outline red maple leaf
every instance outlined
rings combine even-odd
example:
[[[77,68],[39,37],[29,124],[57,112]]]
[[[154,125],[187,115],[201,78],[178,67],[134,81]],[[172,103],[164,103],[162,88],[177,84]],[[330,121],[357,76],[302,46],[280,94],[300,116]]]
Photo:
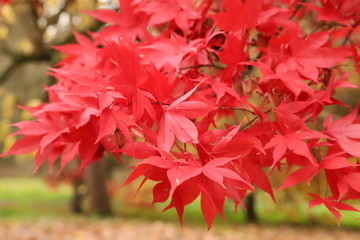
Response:
[[[304,157],[308,159],[311,163],[315,164],[315,160],[313,155],[310,152],[309,146],[303,141],[306,139],[315,139],[326,138],[327,136],[317,132],[311,131],[300,131],[298,132],[289,132],[282,135],[276,135],[265,145],[265,149],[274,148],[273,153],[273,157],[274,161],[271,167],[274,167],[284,156],[288,149],[289,150],[296,154]]]
[[[317,195],[310,193],[309,194],[310,196],[314,198],[314,199],[309,202],[309,205],[307,211],[311,208],[318,205],[324,204],[329,211],[336,217],[338,225],[339,227],[340,223],[341,215],[338,210],[354,211],[359,212],[357,209],[347,204],[339,202],[333,197],[330,197],[322,198]]]
[[[181,66],[181,64],[185,57],[196,54],[197,48],[191,44],[187,43],[185,39],[178,35],[174,34],[171,38],[161,40],[157,40],[156,42],[139,46],[140,50],[139,52],[142,56],[142,61],[144,64],[148,64],[152,63],[159,69],[167,64],[168,64],[178,70]]]
[[[95,34],[97,38],[106,39],[112,40],[122,38],[126,38],[132,41],[138,37],[143,38],[149,34],[146,30],[148,20],[148,16],[143,12],[139,11],[138,3],[131,0],[119,0],[120,12],[116,12],[112,10],[108,9],[98,9],[90,12],[84,11],[86,13],[100,21],[108,23],[113,23],[114,25],[107,26],[104,30],[100,32]]]
[[[331,21],[343,24],[347,26],[347,27],[351,27],[351,21],[354,17],[358,21],[360,18],[360,12],[359,10],[360,6],[360,2],[355,0],[356,1],[350,0],[345,0],[341,1],[321,1],[321,7],[315,4],[300,3],[317,12],[318,14],[318,20],[327,21]]]
[[[244,30],[248,28],[254,28],[256,25],[260,11],[261,13],[262,1],[260,0],[246,0],[245,2],[241,0],[224,0],[224,7],[225,11],[210,16],[215,22],[217,26],[226,31],[237,31]],[[240,11],[243,14],[239,14]]]
[[[214,109],[211,105],[204,103],[200,101],[186,101],[195,91],[199,86],[201,82],[191,90],[178,99],[173,102],[170,106],[164,106],[164,113],[160,121],[160,125],[158,131],[158,136],[157,140],[158,146],[163,148],[166,151],[170,151],[173,145],[175,140],[175,136],[183,142],[188,143],[198,143],[198,131],[196,126],[193,121],[189,120],[191,119],[203,116],[209,112]]]
[[[351,110],[350,114],[334,122],[331,112],[327,117],[324,122],[324,126],[328,134],[335,139],[337,144],[346,152],[354,156],[360,157],[360,140],[359,142],[360,137],[358,133],[360,130],[360,123],[353,123],[357,118],[357,107],[355,110]]]
[[[149,2],[144,5],[139,9],[150,15],[149,26],[157,25],[158,24],[162,24],[174,20],[177,25],[186,33],[189,29],[194,21],[200,18],[199,12],[195,10],[194,1],[190,0],[161,0]]]

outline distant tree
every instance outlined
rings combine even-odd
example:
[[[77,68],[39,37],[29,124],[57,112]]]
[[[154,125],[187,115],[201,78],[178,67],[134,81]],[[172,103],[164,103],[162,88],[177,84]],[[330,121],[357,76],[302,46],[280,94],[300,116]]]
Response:
[[[71,31],[75,29],[81,32],[92,31],[96,31],[104,25],[85,14],[79,10],[94,10],[97,6],[101,7],[116,8],[112,1],[99,1],[93,0],[51,1],[47,0],[43,1],[29,0],[0,1],[1,8],[0,23],[0,54],[10,61],[4,63],[0,72],[0,84],[5,84],[13,86],[19,85],[19,81],[15,84],[7,84],[10,79],[26,64],[39,63],[46,64],[50,67],[62,58],[61,54],[52,48],[53,45],[64,44],[74,42],[75,38]],[[96,207],[93,203],[90,210],[98,214],[109,214],[111,211],[110,202],[107,196],[106,183],[107,179],[98,177],[107,174],[104,168],[97,168],[95,167],[93,171],[88,171],[85,182],[80,175],[66,174],[67,178],[74,177],[71,181],[74,187],[74,192],[71,208],[74,212],[81,212],[82,208],[81,205],[84,193],[81,192],[79,186],[85,183],[90,187],[88,193],[91,203],[96,202]],[[34,97],[41,98],[40,91],[35,91],[27,89],[24,97],[23,91],[14,91],[13,95],[23,101],[27,101]],[[51,77],[46,84],[51,84],[55,82],[55,79]],[[41,88],[41,85],[33,84],[33,88]],[[102,201],[96,200],[100,197]],[[42,98],[45,100],[46,96]]]

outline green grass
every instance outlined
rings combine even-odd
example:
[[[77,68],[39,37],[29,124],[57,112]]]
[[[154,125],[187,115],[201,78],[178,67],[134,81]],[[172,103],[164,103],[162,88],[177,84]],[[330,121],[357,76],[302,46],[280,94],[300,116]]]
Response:
[[[63,215],[70,214],[68,208],[68,204],[70,196],[70,189],[67,185],[62,185],[55,189],[49,187],[44,180],[35,178],[23,179],[0,178],[0,218],[29,219],[45,216],[50,217],[55,217],[59,215]]]
[[[53,219],[60,218],[74,218],[69,209],[69,203],[71,196],[71,186],[63,184],[54,189],[49,187],[45,181],[34,177],[35,178],[23,179],[0,178],[0,220],[29,220],[41,218]],[[337,225],[335,219],[324,206],[316,207],[305,213],[307,207],[307,203],[291,205],[291,203],[275,205],[269,197],[264,194],[257,194],[257,210],[261,224],[293,224],[309,226],[320,226],[333,227]],[[132,198],[133,194],[129,193],[129,189],[125,188],[117,192],[113,201],[113,206],[116,216],[127,218],[147,220],[155,220],[179,222],[174,208],[163,213],[162,210],[167,203],[158,204],[152,207],[150,206],[151,200],[151,192],[145,189],[145,193],[140,192],[135,202]],[[201,214],[199,199],[185,208],[184,222],[187,224],[198,224],[206,226],[205,222]],[[237,214],[233,214],[233,207],[231,202],[226,202],[224,212],[227,220],[225,224],[239,224],[244,223],[245,216],[244,211],[240,208]],[[360,221],[355,221],[356,218],[360,218],[360,213],[356,213],[343,211],[341,225],[344,228],[355,228],[360,229]],[[91,215],[86,214],[76,218],[93,219]],[[220,217],[215,218],[215,224],[224,224]]]

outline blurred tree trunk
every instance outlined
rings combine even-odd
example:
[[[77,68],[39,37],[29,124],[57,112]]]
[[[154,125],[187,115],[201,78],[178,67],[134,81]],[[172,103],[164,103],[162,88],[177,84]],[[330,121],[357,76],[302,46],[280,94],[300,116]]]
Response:
[[[258,217],[255,210],[255,194],[253,193],[251,193],[247,195],[245,199],[245,207],[247,208],[246,215],[246,221],[249,222],[253,223],[258,222]]]
[[[79,214],[83,212],[82,204],[83,202],[84,197],[84,193],[85,192],[81,191],[81,186],[83,186],[84,182],[82,176],[81,178],[79,177],[80,178],[75,178],[72,184],[73,188],[73,193],[70,204],[70,208],[73,213]]]
[[[108,162],[107,158],[103,158],[91,164],[85,169],[85,179],[88,189],[88,195],[90,202],[90,211],[94,213],[98,214],[102,216],[111,215],[112,211],[111,210],[110,201],[106,185],[106,179],[107,171],[106,169]]]

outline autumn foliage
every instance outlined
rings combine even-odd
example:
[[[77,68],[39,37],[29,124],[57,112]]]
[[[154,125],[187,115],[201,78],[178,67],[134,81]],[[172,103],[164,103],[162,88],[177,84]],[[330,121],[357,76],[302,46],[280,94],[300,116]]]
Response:
[[[4,154],[23,154],[36,151],[35,164],[37,169],[47,160],[51,166],[58,160],[62,169],[76,157],[84,167],[101,158],[106,150],[119,158],[124,154],[139,160],[124,185],[140,178],[157,182],[153,190],[153,203],[163,202],[170,198],[170,204],[164,209],[175,208],[181,221],[185,206],[200,196],[201,208],[209,227],[218,213],[222,216],[225,198],[233,199],[236,209],[248,192],[262,190],[275,199],[273,186],[270,180],[272,171],[281,171],[287,176],[277,191],[303,182],[314,183],[316,176],[325,176],[327,186],[312,194],[309,208],[323,203],[340,221],[340,210],[359,211],[342,201],[360,198],[360,168],[357,160],[360,156],[360,120],[357,116],[358,108],[354,109],[333,97],[337,88],[354,88],[342,66],[346,64],[354,64],[356,71],[360,73],[359,39],[355,37],[360,31],[360,0],[323,0],[319,1],[281,0],[155,0],[120,0],[120,11],[101,9],[86,13],[107,24],[101,30],[84,36],[74,32],[77,43],[54,47],[67,56],[50,71],[58,81],[55,85],[44,87],[49,95],[49,102],[36,107],[23,107],[31,113],[35,120],[13,124],[20,129],[13,134],[23,136]],[[337,120],[327,108],[333,105],[341,105],[349,110],[349,114]]]
[[[10,4],[12,0],[0,0],[0,5],[3,4]]]

